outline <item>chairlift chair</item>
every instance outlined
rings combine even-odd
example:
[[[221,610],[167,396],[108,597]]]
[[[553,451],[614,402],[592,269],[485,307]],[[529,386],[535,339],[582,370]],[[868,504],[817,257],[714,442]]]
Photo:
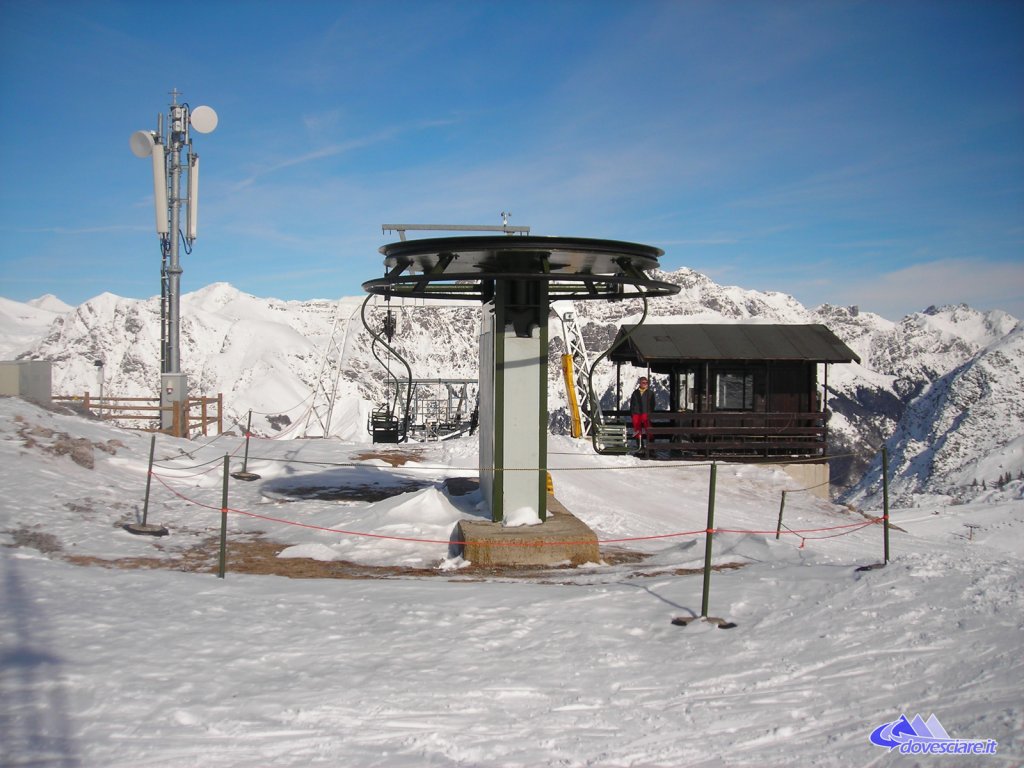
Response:
[[[598,364],[628,340],[633,333],[642,326],[648,316],[648,299],[642,295],[643,311],[639,322],[625,335],[595,359],[588,372],[587,383],[589,390],[589,399],[592,409],[592,445],[596,453],[603,455],[623,455],[631,452],[629,441],[629,425],[620,422],[606,423],[599,399],[595,395],[593,383],[593,374]]]

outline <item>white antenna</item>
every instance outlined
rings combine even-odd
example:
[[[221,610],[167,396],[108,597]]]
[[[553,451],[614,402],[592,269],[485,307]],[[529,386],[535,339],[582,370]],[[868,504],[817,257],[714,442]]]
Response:
[[[156,232],[160,235],[167,235],[169,231],[166,167],[165,145],[157,143],[152,148],[151,153],[152,157]]]
[[[190,121],[193,128],[199,133],[206,134],[213,132],[218,124],[218,117],[215,111],[209,106],[198,106],[192,111]]]
[[[132,134],[129,141],[131,150],[136,157],[143,158],[150,156],[155,142],[155,133],[151,131],[144,131],[140,130]]]
[[[186,237],[190,242],[195,240],[197,236],[198,198],[199,163],[199,156],[194,154],[191,158],[189,170],[188,201],[186,220]]]
[[[156,230],[160,240],[162,260],[161,276],[161,402],[166,406],[171,401],[181,403],[188,397],[185,377],[180,371],[179,339],[180,317],[179,309],[181,268],[179,258],[180,241],[184,239],[188,253],[197,235],[198,203],[198,155],[192,152],[191,128],[202,134],[211,133],[219,123],[216,112],[206,105],[194,108],[178,103],[179,92],[174,88],[167,115],[167,134],[164,136],[164,115],[158,115],[156,131],[137,131],[130,136],[129,145],[133,154],[138,158],[152,157]],[[161,427],[171,427],[172,409],[164,409],[161,416]],[[186,209],[186,226],[183,234],[180,225],[182,202]],[[185,197],[181,196],[181,174],[186,174]]]

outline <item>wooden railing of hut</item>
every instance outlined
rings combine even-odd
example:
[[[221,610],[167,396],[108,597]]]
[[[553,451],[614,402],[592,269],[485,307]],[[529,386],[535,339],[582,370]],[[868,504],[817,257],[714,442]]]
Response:
[[[689,456],[708,458],[794,456],[820,457],[827,455],[828,417],[826,412],[722,412],[655,412],[651,414],[651,450],[666,450]],[[632,427],[629,411],[604,411],[607,420],[624,422]]]

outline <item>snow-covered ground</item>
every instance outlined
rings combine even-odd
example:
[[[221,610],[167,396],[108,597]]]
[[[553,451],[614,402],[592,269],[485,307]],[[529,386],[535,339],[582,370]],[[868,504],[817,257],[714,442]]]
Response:
[[[0,657],[0,764],[7,766],[239,767],[274,766],[749,766],[1020,765],[1024,757],[1024,595],[1024,501],[1014,480],[1015,501],[894,510],[889,566],[858,572],[883,556],[881,526],[816,530],[863,523],[863,515],[817,499],[779,470],[728,464],[718,466],[714,527],[731,531],[774,531],[783,490],[787,490],[784,523],[803,534],[716,533],[714,563],[743,565],[713,573],[709,613],[738,624],[727,631],[704,622],[675,627],[671,619],[701,613],[702,577],[682,571],[703,565],[707,505],[709,468],[595,456],[587,444],[552,437],[549,458],[557,498],[596,531],[606,553],[625,549],[649,555],[639,563],[615,559],[538,576],[482,575],[448,551],[455,521],[481,514],[478,495],[449,496],[442,481],[477,474],[473,441],[373,448],[413,456],[401,466],[367,455],[369,446],[330,440],[257,441],[251,445],[248,468],[262,479],[229,486],[229,540],[268,538],[280,542],[286,556],[434,568],[437,575],[360,579],[314,579],[176,570],[181,555],[219,533],[223,455],[240,470],[243,441],[229,436],[190,442],[159,436],[147,519],[172,531],[166,538],[135,537],[119,527],[142,514],[150,437],[0,397]],[[904,715],[935,715],[952,738],[997,740],[998,753],[987,757],[905,757],[869,743],[871,731]],[[407,492],[372,502],[324,498],[332,492],[356,486]],[[168,568],[99,567],[130,558],[163,560]]]

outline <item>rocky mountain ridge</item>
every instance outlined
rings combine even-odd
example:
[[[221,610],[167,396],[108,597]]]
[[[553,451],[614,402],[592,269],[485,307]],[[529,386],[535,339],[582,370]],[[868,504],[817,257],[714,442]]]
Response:
[[[934,495],[972,499],[1005,473],[1015,476],[1024,468],[1024,416],[1019,395],[1024,389],[1024,327],[1004,311],[981,312],[966,306],[932,307],[894,322],[852,307],[821,306],[811,311],[786,294],[719,285],[694,270],[682,269],[658,275],[681,286],[681,294],[650,301],[647,321],[672,322],[825,323],[861,357],[861,364],[829,366],[827,398],[831,411],[831,453],[846,455],[833,461],[833,479],[849,502],[878,504],[881,445],[888,444],[893,495],[904,503]],[[337,370],[337,395],[330,434],[349,440],[367,440],[366,420],[374,405],[387,398],[386,366],[404,375],[397,360],[371,353],[371,336],[361,322],[362,297],[289,302],[246,295],[224,282],[182,296],[181,359],[193,393],[224,393],[226,416],[237,421],[253,409],[255,429],[267,435],[317,433],[311,409],[318,380],[330,389]],[[43,309],[5,300],[0,306],[0,335],[5,353],[54,361],[54,392],[66,393],[99,392],[101,381],[107,395],[150,396],[159,378],[159,299],[136,300],[103,294],[65,313],[54,299]],[[473,303],[384,302],[376,297],[365,310],[369,324],[379,332],[388,308],[397,319],[396,349],[410,362],[414,378],[476,378],[479,307]],[[619,302],[575,302],[572,307],[592,359],[607,347],[621,322],[636,323],[643,309],[638,299]],[[549,410],[554,431],[565,425],[565,397],[557,357],[565,349],[560,321],[550,320]],[[20,313],[41,324],[52,311],[49,327],[26,346],[28,323],[12,321]],[[614,371],[610,366],[595,375],[595,389],[609,399]]]

